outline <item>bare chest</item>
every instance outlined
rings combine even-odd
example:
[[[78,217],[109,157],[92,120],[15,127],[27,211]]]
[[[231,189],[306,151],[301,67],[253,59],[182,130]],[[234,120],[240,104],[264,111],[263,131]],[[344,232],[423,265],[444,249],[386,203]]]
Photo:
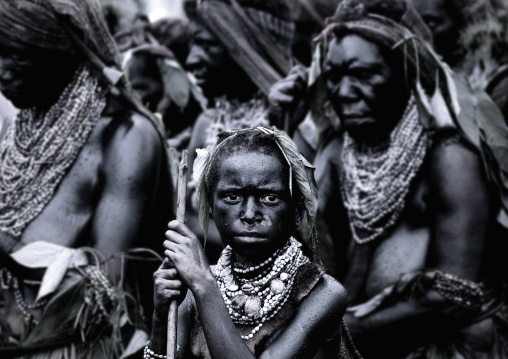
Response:
[[[93,217],[99,182],[99,173],[98,169],[101,157],[94,149],[94,145],[85,145],[78,157],[56,190],[55,194],[39,216],[32,221],[25,230],[20,240],[12,251],[15,251],[28,244],[37,241],[45,241],[65,246],[73,247],[89,245],[86,240],[90,224]],[[3,295],[4,305],[0,305],[0,313],[9,325],[13,333],[19,335],[22,331],[22,326],[24,315],[16,301],[12,291],[3,291],[0,296]],[[34,303],[37,287],[29,287],[23,286],[23,298],[28,303]],[[40,310],[31,310],[30,314],[40,317]],[[0,236],[5,235],[0,232]]]
[[[430,224],[428,220],[428,211],[425,201],[425,184],[420,182],[416,184],[414,191],[410,193],[409,197],[406,202],[406,206],[398,222],[392,230],[387,238],[382,239],[374,250],[370,266],[365,284],[365,291],[368,297],[378,294],[380,291],[396,282],[404,273],[408,273],[425,267],[428,256],[428,252],[430,240]]]
[[[14,249],[14,251],[25,245],[37,241],[46,241],[65,246],[74,247],[86,245],[90,245],[86,239],[93,216],[100,187],[100,165],[102,158],[102,153],[96,140],[99,129],[94,129],[88,142],[84,145],[76,159],[57,187],[51,199],[40,214],[27,226],[19,242]]]

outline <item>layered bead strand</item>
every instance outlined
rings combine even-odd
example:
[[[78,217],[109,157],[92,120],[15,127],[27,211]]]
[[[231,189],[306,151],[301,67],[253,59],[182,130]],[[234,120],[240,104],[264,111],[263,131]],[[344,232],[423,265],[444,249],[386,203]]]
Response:
[[[0,269],[0,285],[3,290],[11,290],[14,295],[16,303],[19,309],[23,314],[26,325],[36,324],[37,326],[38,322],[29,311],[39,309],[43,307],[47,304],[47,300],[40,300],[35,302],[31,304],[27,304],[22,293],[22,289],[20,287],[18,278],[12,275],[11,272],[4,268]]]
[[[28,225],[44,208],[53,196],[56,189],[81,150],[99,119],[106,104],[106,96],[107,88],[100,83],[99,79],[92,75],[86,66],[82,66],[76,73],[72,81],[65,89],[58,100],[49,110],[45,111],[35,108],[21,110],[14,121],[13,125],[9,128],[0,148],[0,230],[18,238]]]
[[[261,328],[264,324],[278,314],[289,298],[298,269],[304,264],[308,263],[309,259],[303,255],[300,243],[292,237],[284,247],[262,263],[247,269],[239,269],[234,267],[232,263],[232,251],[230,247],[226,247],[221,256],[215,269],[214,273],[224,300],[232,320],[236,324],[254,327],[248,335],[242,336],[244,340],[251,339]]]
[[[344,136],[344,145],[342,154],[343,170],[341,181],[341,189],[343,202],[347,210],[353,238],[359,244],[364,244],[372,241],[384,235],[397,221],[405,206],[406,198],[413,180],[417,174],[424,160],[428,145],[428,137],[419,119],[414,96],[412,96],[404,113],[402,119],[393,130],[387,143],[372,145],[363,143],[359,144],[345,131]]]
[[[266,106],[263,99],[255,98],[247,102],[230,101],[224,96],[215,100],[215,108],[217,115],[207,130],[206,145],[215,145],[219,133],[224,131],[239,130],[239,129],[252,128],[259,126],[269,127],[269,123],[266,117]]]

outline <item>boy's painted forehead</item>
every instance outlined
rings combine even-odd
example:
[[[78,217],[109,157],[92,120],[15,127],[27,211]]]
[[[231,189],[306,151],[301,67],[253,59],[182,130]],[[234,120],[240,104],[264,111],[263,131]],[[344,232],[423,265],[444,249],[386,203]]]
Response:
[[[279,158],[270,155],[258,153],[247,153],[245,154],[240,154],[225,158],[221,162],[218,169],[219,173],[218,186],[223,187],[232,187],[269,188],[284,190],[288,185],[288,174],[285,174],[285,166]]]

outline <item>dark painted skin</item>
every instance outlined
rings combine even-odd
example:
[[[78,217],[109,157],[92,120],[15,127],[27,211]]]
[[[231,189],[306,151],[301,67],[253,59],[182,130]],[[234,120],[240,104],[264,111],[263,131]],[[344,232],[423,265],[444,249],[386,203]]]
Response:
[[[205,26],[199,22],[192,21],[189,28],[191,40],[190,48],[190,52],[187,58],[186,65],[188,69],[195,77],[199,86],[203,89],[205,96],[211,101],[220,96],[225,95],[242,100],[249,100],[256,90],[255,86],[245,73],[230,56],[226,49],[217,37]]]
[[[414,181],[401,217],[387,238],[372,244],[372,256],[366,255],[365,246],[357,246],[350,237],[348,218],[343,207],[340,189],[342,140],[341,134],[334,134],[319,149],[315,162],[320,201],[319,210],[330,230],[337,249],[337,264],[338,278],[344,282],[351,304],[361,304],[398,280],[401,275],[423,268],[435,268],[475,282],[488,278],[493,279],[492,270],[503,273],[492,252],[497,240],[492,223],[493,211],[481,162],[477,154],[460,141],[437,141],[427,154],[426,160]],[[344,123],[344,128],[361,140],[376,140],[372,133],[384,136],[394,125],[393,117],[388,117],[388,111],[395,113],[403,111],[400,99],[408,97],[407,90],[398,83],[397,77],[386,76],[404,67],[389,67],[390,61],[386,59],[378,45],[354,35],[332,40],[325,59],[325,74],[331,99],[338,114],[354,113]],[[365,317],[357,318],[348,313],[345,318],[358,348],[365,358],[402,358],[417,346],[456,332],[455,327],[467,322],[473,314],[449,302],[436,292],[431,290],[421,297],[395,302]],[[469,330],[477,336],[479,351],[488,349],[492,323],[486,319]],[[354,69],[356,64],[377,63],[378,70],[368,75]],[[358,268],[366,268],[364,276],[358,277]],[[383,98],[385,109],[375,106]],[[391,96],[386,100],[385,92]]]
[[[150,111],[163,113],[159,107],[164,95],[164,85],[159,71],[157,65],[157,57],[147,53],[139,52],[133,54],[127,66],[127,71],[129,80],[133,89],[140,95],[143,102]]]
[[[288,174],[284,173],[283,159],[260,153],[246,153],[232,156],[220,162],[218,183],[213,189],[212,211],[217,221],[220,234],[224,242],[232,247],[236,261],[248,266],[262,261],[285,244],[300,222],[303,213],[301,203],[295,204],[290,196]],[[161,267],[154,275],[156,290],[151,349],[159,353],[166,353],[167,308],[170,300],[184,298],[188,287],[190,291],[179,308],[178,341],[180,348],[180,358],[192,358],[189,348],[190,330],[187,320],[189,301],[193,295],[212,358],[223,359],[254,358],[231,320],[202,248],[195,235],[183,224],[173,220],[169,225],[164,245],[167,258]],[[293,319],[264,350],[258,358],[314,358],[323,348],[327,339],[338,338],[341,319],[344,313],[346,302],[345,291],[336,280],[325,274],[317,285],[303,301]],[[334,346],[333,353],[338,353],[338,347]],[[171,262],[176,269],[171,269]]]
[[[460,51],[460,32],[464,30],[466,26],[464,19],[455,5],[453,0],[410,0],[410,3],[413,5],[432,32],[434,44],[437,51],[452,67],[456,67],[456,71],[463,71],[462,67],[468,68],[468,61],[461,61],[466,55],[464,50]],[[507,52],[505,48],[506,44],[498,44],[493,47],[494,58],[489,60],[497,63],[487,76],[488,83],[484,89],[487,93],[501,110],[505,119],[508,120],[508,99],[507,95],[508,81],[508,74],[504,71],[496,73],[498,69],[504,67],[508,63]],[[500,46],[503,50],[497,50]],[[474,48],[470,50],[474,53]]]
[[[13,41],[3,34],[0,39],[0,92],[18,108],[25,108],[35,106],[43,108],[48,107],[55,103],[66,85],[71,79],[79,62],[78,58],[71,53],[65,53],[36,48]]]
[[[396,70],[395,64],[388,63],[385,59],[382,49],[355,35],[343,37],[340,42],[334,38],[331,42],[323,67],[323,75],[325,79],[329,98],[337,100],[332,101],[332,105],[341,120],[341,124],[353,135],[361,139],[387,136],[400,119],[408,101],[407,91],[399,91],[400,96],[393,96],[393,89],[405,88],[404,78]]]
[[[162,114],[168,140],[170,146],[175,148],[180,151],[186,148],[190,140],[192,126],[201,112],[201,109],[195,100],[191,97],[188,104],[183,110],[170,100],[169,96],[165,94],[164,84],[158,66],[157,61],[159,57],[150,53],[141,51],[134,53],[127,65],[128,78],[134,90],[140,95],[143,102],[153,113],[157,112]]]
[[[461,29],[463,25],[459,11],[454,5],[452,0],[409,0],[409,3],[415,8],[431,31],[433,36],[434,46],[436,50],[451,67],[455,66],[460,59],[460,53],[458,53],[458,43]]]
[[[288,173],[282,170],[283,166],[279,159],[269,156],[252,153],[247,156],[230,157],[223,162],[218,182],[214,188],[213,208],[215,216],[221,221],[217,221],[217,227],[224,243],[233,247],[238,258],[243,262],[248,258],[255,262],[263,262],[269,254],[274,252],[284,244],[300,222],[302,209],[296,208],[291,198],[288,187],[289,179]],[[263,172],[258,172],[260,167]]]
[[[148,120],[132,112],[121,100],[110,95],[107,106],[88,140],[42,213],[28,225],[14,251],[34,241],[45,241],[73,248],[83,246],[93,247],[103,254],[106,258],[133,247],[144,247],[159,248],[157,236],[171,217],[172,212],[170,183],[161,141],[155,129]],[[0,90],[19,108],[33,107],[49,108],[57,99],[71,78],[83,56],[76,56],[43,50],[11,41],[4,36],[0,36]],[[6,306],[0,309],[16,333],[23,317],[12,297],[6,297]],[[12,271],[26,278],[41,278],[42,273],[14,267],[1,252],[3,264]],[[120,273],[120,261],[114,260],[109,262],[111,279],[118,280]],[[24,293],[27,303],[31,303],[35,294],[27,289]],[[150,285],[141,290],[150,297]],[[146,275],[151,270],[144,268]],[[7,235],[0,232],[1,238]]]

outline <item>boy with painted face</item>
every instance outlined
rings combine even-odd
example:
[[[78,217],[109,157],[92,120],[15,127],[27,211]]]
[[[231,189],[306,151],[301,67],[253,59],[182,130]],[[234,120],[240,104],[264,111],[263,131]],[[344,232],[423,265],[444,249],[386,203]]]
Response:
[[[146,357],[155,357],[153,353],[165,354],[167,313],[170,299],[180,299],[178,331],[179,358],[295,358],[336,357],[340,349],[342,358],[358,357],[342,323],[346,302],[345,291],[338,282],[324,272],[315,252],[311,261],[302,251],[301,244],[292,237],[305,212],[311,228],[317,205],[317,192],[313,175],[313,168],[299,153],[295,145],[284,132],[259,127],[221,134],[217,146],[199,151],[194,167],[194,177],[197,183],[201,213],[200,223],[206,234],[208,209],[212,210],[220,235],[226,246],[216,266],[209,266],[202,248],[195,235],[184,225],[176,221],[170,222],[164,245],[166,259],[154,276],[156,285],[155,308],[152,337],[145,350]]]

